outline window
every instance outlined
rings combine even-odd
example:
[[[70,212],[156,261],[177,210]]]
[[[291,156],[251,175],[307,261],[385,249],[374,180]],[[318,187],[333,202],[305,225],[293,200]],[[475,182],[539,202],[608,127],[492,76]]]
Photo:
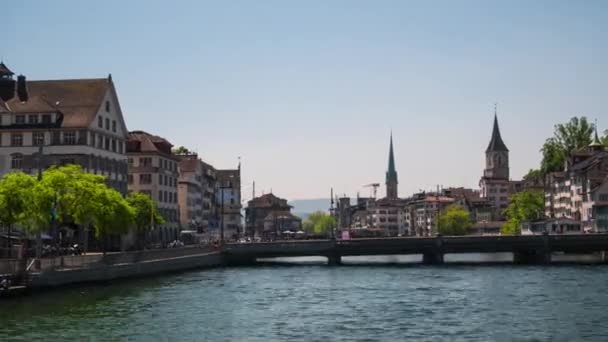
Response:
[[[37,146],[41,146],[44,145],[44,133],[42,132],[33,132],[33,145]]]
[[[95,137],[96,137],[95,133],[91,132],[90,135],[90,142],[91,146],[95,147]]]
[[[110,120],[109,118],[105,118],[105,127],[108,131],[110,128]]]
[[[158,179],[159,185],[163,185],[163,175],[161,174],[158,175],[159,181]]]
[[[28,118],[28,123],[31,124],[38,124],[38,115],[29,115]]]
[[[141,157],[140,159],[139,157],[139,162],[140,166],[144,166],[147,167],[152,166],[152,159],[148,157]]]
[[[113,138],[111,141],[111,147],[113,152],[116,152],[116,142]]]
[[[134,175],[130,174],[128,176],[128,184],[133,184],[133,176]]]
[[[163,193],[160,189],[158,195],[158,200],[159,202],[163,202]]]
[[[123,154],[123,143],[124,142],[120,141],[118,143],[118,153]]]
[[[170,186],[171,184],[169,183],[170,179],[165,175],[163,176],[164,178],[164,183],[166,186]]]
[[[23,155],[21,154],[13,154],[11,160],[11,168],[14,169],[21,169],[22,167],[23,159]]]
[[[103,118],[104,117],[100,116],[98,118],[98,126],[99,128],[103,128]]]
[[[139,183],[142,184],[151,184],[151,174],[140,174],[139,177]]]
[[[23,137],[22,133],[12,133],[11,136],[11,146],[23,146]]]
[[[599,197],[599,201],[605,202],[603,201],[608,201],[608,194],[600,194]]]
[[[97,148],[99,149],[103,149],[103,137],[102,135],[98,135],[97,142]]]
[[[107,136],[106,138],[105,136],[104,143],[105,150],[110,150],[110,140]]]
[[[132,167],[133,165],[133,158],[128,158],[128,163],[129,167]]]
[[[20,125],[25,124],[25,115],[16,115],[15,118],[15,124],[16,124]]]
[[[116,122],[114,119],[112,122],[112,131],[115,132],[116,132]]]
[[[42,123],[45,124],[50,124],[51,122],[51,115],[49,114],[46,114],[42,115]]]
[[[105,103],[105,110],[106,112],[110,112],[110,103],[111,102],[107,101]]]
[[[76,143],[76,132],[72,131],[65,131],[63,135],[63,143],[67,145],[75,145]]]

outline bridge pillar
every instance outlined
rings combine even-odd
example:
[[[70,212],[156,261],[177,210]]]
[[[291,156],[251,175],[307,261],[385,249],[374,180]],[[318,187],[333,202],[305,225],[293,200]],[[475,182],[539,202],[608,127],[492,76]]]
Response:
[[[427,252],[423,254],[423,264],[433,265],[442,264],[444,263],[444,257],[443,253],[435,251],[431,252]]]
[[[341,256],[338,254],[332,254],[327,256],[328,261],[328,265],[333,266],[341,265],[342,264],[341,260]]]
[[[519,264],[547,264],[551,263],[551,252],[544,250],[527,250],[525,251],[518,251],[513,253],[514,263]]]

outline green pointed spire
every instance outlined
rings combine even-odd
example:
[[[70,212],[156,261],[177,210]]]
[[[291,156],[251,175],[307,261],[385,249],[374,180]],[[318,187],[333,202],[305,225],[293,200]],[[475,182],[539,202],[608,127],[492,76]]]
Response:
[[[397,182],[397,173],[395,168],[394,153],[393,144],[392,133],[391,131],[390,139],[389,158],[388,165],[388,169],[386,175],[386,180],[387,182],[392,181]]]
[[[599,138],[597,128],[597,119],[595,122],[595,132],[593,142],[588,146],[593,147],[603,147],[603,145],[600,139]]]

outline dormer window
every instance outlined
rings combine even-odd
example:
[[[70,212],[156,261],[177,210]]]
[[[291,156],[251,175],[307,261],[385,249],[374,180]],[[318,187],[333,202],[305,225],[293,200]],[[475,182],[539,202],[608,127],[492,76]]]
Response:
[[[28,118],[28,124],[38,124],[38,115],[32,114],[34,115],[29,115]]]
[[[42,115],[42,123],[45,124],[50,124],[51,122],[51,115],[49,114],[46,114]]]
[[[110,112],[110,103],[111,102],[107,101],[105,103],[105,110],[106,112]]]
[[[15,120],[15,124],[16,124],[20,125],[25,124],[25,115],[16,115]]]

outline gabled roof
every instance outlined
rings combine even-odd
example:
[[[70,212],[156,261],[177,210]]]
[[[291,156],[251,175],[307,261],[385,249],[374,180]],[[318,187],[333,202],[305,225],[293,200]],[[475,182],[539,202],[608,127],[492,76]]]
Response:
[[[51,104],[41,96],[30,96],[27,101],[21,102],[18,97],[15,97],[5,103],[5,107],[11,112],[16,113],[50,113],[59,112],[59,109]]]
[[[7,76],[9,77],[14,75],[14,73],[2,62],[0,62],[0,77]]]
[[[127,153],[157,153],[172,157],[175,159],[177,159],[171,152],[172,144],[164,138],[150,134],[144,131],[133,131],[128,133],[127,148]]]
[[[112,85],[111,79],[107,78],[100,78],[98,79],[47,80],[43,81],[27,81],[27,88],[30,99],[38,101],[43,100],[49,105],[54,107],[64,115],[62,127],[88,127],[93,121],[99,109],[102,105],[103,99],[106,93]]]
[[[502,151],[507,152],[509,151],[505,144],[504,143],[501,137],[498,123],[497,119],[497,115],[495,113],[492,135],[490,142],[486,150],[486,152],[495,151]]]

